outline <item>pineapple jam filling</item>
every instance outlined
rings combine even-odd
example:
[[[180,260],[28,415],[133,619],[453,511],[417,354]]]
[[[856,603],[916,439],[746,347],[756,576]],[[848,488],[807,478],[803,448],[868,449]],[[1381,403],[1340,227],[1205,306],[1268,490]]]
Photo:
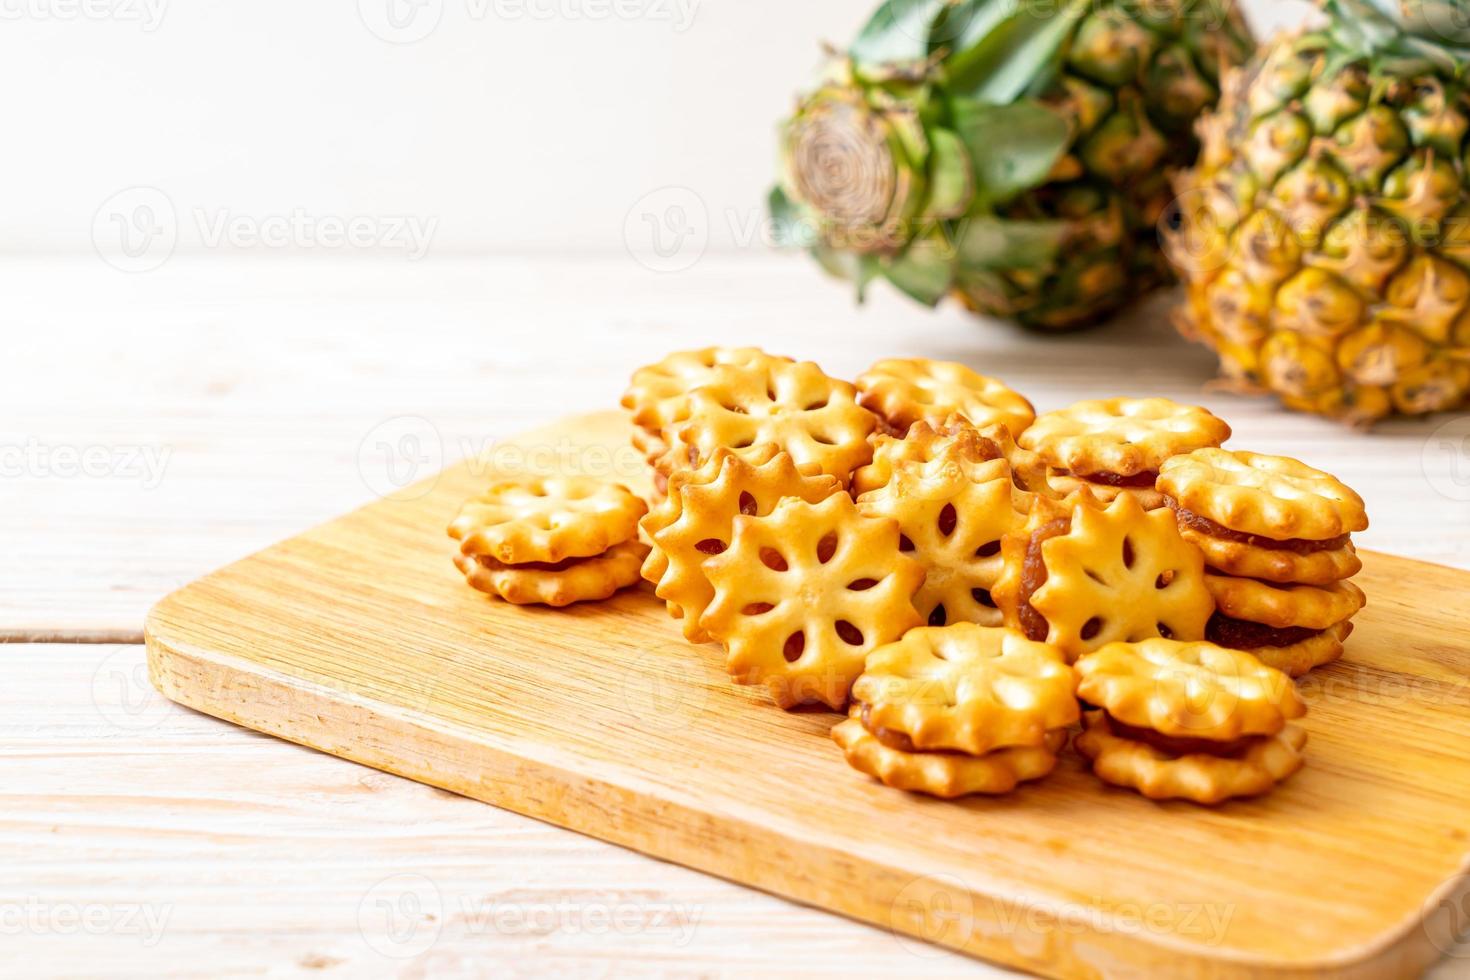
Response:
[[[1166,503],[1175,513],[1180,523],[1200,533],[1216,539],[1236,542],[1268,550],[1286,551],[1303,555],[1336,550],[1345,547],[1350,541],[1350,534],[1345,534],[1325,540],[1293,539],[1276,540],[1253,534],[1233,530],[1183,508],[1172,498],[1166,496]]]
[[[1269,647],[1285,647],[1292,646],[1321,635],[1327,631],[1300,627],[1275,628],[1266,625],[1232,618],[1216,612],[1206,626],[1206,639],[1216,645],[1232,649],[1249,651]]]
[[[1036,529],[1029,540],[1023,564],[1018,603],[1018,615],[1022,632],[1030,639],[1036,642],[1044,642],[1050,634],[1050,626],[1044,616],[1031,605],[1031,597],[1047,582],[1048,574],[1041,547],[1047,540],[1065,535],[1071,531],[1071,518],[1067,517],[1052,521]]]
[[[1111,715],[1105,712],[1108,724],[1117,737],[1130,741],[1144,744],[1172,756],[1207,755],[1225,758],[1233,758],[1241,756],[1254,745],[1257,739],[1250,736],[1230,741],[1219,741],[1197,738],[1168,736],[1151,729],[1134,727],[1124,724]]]
[[[1068,470],[1066,474],[1082,481],[1115,488],[1132,489],[1153,489],[1159,477],[1158,471],[1150,471],[1129,475],[1107,472],[1081,474]]]
[[[911,738],[905,733],[873,724],[871,720],[871,705],[864,702],[861,705],[860,720],[863,727],[881,743],[888,748],[909,754],[941,755],[967,757],[966,753],[949,750],[921,750],[916,748]]]
[[[537,562],[521,563],[512,565],[504,563],[490,556],[477,556],[476,561],[485,568],[492,571],[508,569],[549,572],[561,572],[569,569],[588,560],[587,558],[571,557],[555,563]]]

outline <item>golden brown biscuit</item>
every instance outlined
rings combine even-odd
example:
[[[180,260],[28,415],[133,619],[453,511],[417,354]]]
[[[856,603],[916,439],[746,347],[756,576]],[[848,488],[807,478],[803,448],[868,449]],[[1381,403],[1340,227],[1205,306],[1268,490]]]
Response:
[[[643,520],[643,529],[654,544],[643,574],[656,585],[656,592],[683,623],[685,637],[694,643],[708,640],[699,620],[715,593],[704,572],[704,562],[728,548],[736,516],[767,516],[783,498],[796,498],[813,504],[842,491],[840,482],[828,475],[803,475],[788,456],[770,445],[760,448],[748,460],[722,447],[699,472],[676,475],[667,502]]]
[[[594,557],[569,559],[553,564],[536,563],[515,565],[504,564],[491,557],[457,554],[453,560],[472,587],[518,605],[540,604],[559,608],[578,602],[603,600],[640,580],[639,570],[648,548],[637,541],[628,541],[614,546],[604,554]]]
[[[1304,553],[1280,548],[1270,548],[1237,540],[1227,539],[1195,529],[1186,519],[1180,521],[1180,531],[1184,538],[1203,552],[1208,566],[1229,575],[1278,583],[1326,586],[1351,577],[1361,570],[1362,564],[1352,543],[1348,541],[1335,548]]]
[[[1161,467],[1157,488],[1175,501],[1181,512],[1197,515],[1231,530],[1276,541],[1295,539],[1328,540],[1368,528],[1368,517],[1361,497],[1332,476],[1292,458],[1206,448],[1170,459]]]
[[[896,472],[914,466],[927,466],[942,457],[954,463],[972,466],[1002,458],[1000,448],[992,441],[982,438],[977,429],[963,419],[954,419],[942,425],[920,422],[911,427],[905,436],[875,434],[870,439],[873,451],[872,461],[855,471],[851,484],[851,492],[855,497],[881,489],[889,483]]]
[[[588,477],[528,477],[500,480],[481,494],[466,502],[449,528],[450,536],[460,541],[462,554],[491,557],[504,564],[555,563],[568,558],[596,556],[636,536],[640,519],[647,511],[647,503],[622,485]]]
[[[1205,584],[1203,555],[1180,537],[1173,514],[1167,510],[1146,511],[1132,496],[1120,496],[1103,508],[1085,491],[1063,503],[1036,496],[1026,528],[1003,539],[1004,571],[992,594],[1006,616],[1006,624],[1021,629],[1029,638],[1058,646],[1070,660],[1110,643],[1164,636],[1186,641],[1204,639],[1206,624],[1216,607]]]
[[[1180,642],[1156,638],[1134,643],[1113,643],[1079,659],[1075,668],[1080,678],[1078,693],[1082,700],[1103,709],[1117,722],[1174,737],[1230,741],[1244,737],[1274,735],[1289,721],[1303,716],[1307,711],[1289,677],[1267,666],[1248,653],[1226,649],[1207,642]]]
[[[721,447],[745,456],[768,443],[788,453],[799,467],[813,466],[817,471],[836,477],[846,486],[854,470],[872,460],[872,448],[867,439],[877,426],[878,418],[857,404],[854,386],[828,377],[814,364],[773,362],[757,368],[717,367],[711,379],[691,394],[688,420],[672,428],[671,448],[657,464],[666,475],[681,469],[697,468]]]
[[[1124,479],[1145,474],[1156,474],[1164,462],[1175,455],[1222,444],[1231,434],[1229,425],[1201,407],[1182,405],[1163,398],[1136,399],[1118,398],[1078,402],[1067,408],[1043,415],[1017,439],[1022,447],[1039,453],[1049,465],[1097,483],[1099,475]]]
[[[835,494],[814,505],[798,499],[783,499],[767,517],[737,516],[729,548],[706,561],[703,568],[716,594],[701,620],[702,629],[727,647],[727,668],[738,684],[765,683],[779,707],[787,708],[817,700],[837,710],[846,704],[852,683],[861,674],[867,652],[897,639],[921,622],[911,602],[924,577],[920,564],[900,553],[897,521],[862,516],[847,494]]]
[[[1046,481],[1051,495],[1066,498],[1074,495],[1085,489],[1101,502],[1107,503],[1124,494],[1134,497],[1145,510],[1156,510],[1166,505],[1166,497],[1150,486],[1116,486],[1095,482],[1074,476],[1064,471],[1048,468]]]
[[[958,753],[904,752],[885,745],[864,727],[858,718],[850,718],[832,729],[832,738],[842,749],[852,767],[894,788],[950,799],[972,794],[1002,794],[1010,792],[1023,782],[1044,778],[1056,767],[1057,755],[1067,738],[1064,732],[1051,732],[1045,746],[1003,749],[979,757]]]
[[[768,363],[790,359],[767,354],[756,348],[734,348],[710,347],[705,349],[677,352],[654,364],[643,367],[634,372],[628,389],[622,399],[622,406],[632,412],[634,423],[655,436],[668,427],[687,418],[689,393],[711,380],[717,367],[729,365],[744,368],[758,368]]]
[[[1076,675],[1056,648],[1030,641],[1015,630],[962,623],[946,627],[912,629],[899,641],[880,647],[868,655],[864,672],[854,685],[851,697],[862,703],[860,718],[870,733],[886,730],[903,734],[914,751],[950,750],[979,756],[1003,748],[1044,746],[1048,733],[1077,722]]]
[[[1028,496],[1014,486],[1008,464],[1003,459],[970,466],[958,457],[964,448],[953,443],[948,451],[926,465],[912,464],[894,474],[887,486],[858,497],[858,508],[867,515],[897,519],[902,532],[901,549],[922,564],[926,574],[924,584],[914,601],[919,613],[931,627],[967,621],[993,627],[1001,625],[1004,617],[991,594],[1003,571],[1002,539],[1025,525]]]
[[[1264,795],[1301,768],[1307,735],[1298,725],[1288,725],[1275,735],[1245,739],[1224,756],[1205,753],[1177,754],[1116,734],[1104,711],[1087,712],[1084,731],[1073,741],[1078,752],[1091,761],[1095,774],[1107,783],[1134,789],[1153,800],[1181,799],[1211,806],[1232,798]]]
[[[1013,435],[1019,435],[1035,420],[1035,411],[1030,402],[1000,381],[981,375],[961,363],[912,358],[881,360],[856,380],[861,404],[881,417],[894,432],[905,433],[914,423],[924,420],[936,423],[957,414],[978,428],[996,424],[1005,425]]]
[[[1221,613],[1227,617],[1277,628],[1300,628],[1324,630],[1357,614],[1366,602],[1363,591],[1351,582],[1337,582],[1325,587],[1301,585],[1278,586],[1250,579],[1208,574],[1206,583]]]
[[[1314,669],[1338,661],[1343,655],[1345,650],[1344,643],[1355,627],[1351,622],[1342,622],[1296,643],[1283,646],[1268,646],[1252,648],[1247,650],[1268,666],[1275,668],[1293,678],[1300,678]]]

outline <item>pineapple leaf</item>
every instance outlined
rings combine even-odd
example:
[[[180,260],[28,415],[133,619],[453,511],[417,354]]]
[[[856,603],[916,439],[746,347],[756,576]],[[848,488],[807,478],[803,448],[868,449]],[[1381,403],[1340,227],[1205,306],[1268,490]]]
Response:
[[[1327,0],[1325,5],[1331,20],[1332,36],[1339,46],[1354,54],[1371,58],[1380,72],[1398,75],[1430,70],[1455,75],[1463,74],[1470,51],[1470,15],[1465,0]]]
[[[790,199],[782,187],[777,186],[769,193],[768,208],[772,224],[772,236],[777,248],[813,248],[817,240],[816,230],[802,207]]]
[[[1058,7],[1048,16],[1032,8],[1038,0],[990,0],[989,7],[1001,7],[1010,15],[1002,20],[976,15],[975,23],[989,26],[985,32],[969,31],[965,40],[975,37],[970,43],[957,45],[956,53],[946,61],[947,88],[954,95],[994,104],[1009,104],[1026,94],[1039,92],[1055,78],[1076,25],[1089,9],[1090,0],[1042,0],[1049,8]]]
[[[864,68],[876,68],[909,62],[921,62],[929,57],[929,39],[933,24],[948,5],[949,0],[885,0],[861,31],[848,52],[857,65]]]
[[[1007,202],[1019,194],[1043,184],[1067,150],[1071,137],[1070,126],[1064,117],[1036,102],[1027,100],[1008,105],[991,105],[956,98],[950,105],[956,129],[970,156],[974,178],[976,204],[984,210]]]
[[[916,240],[899,256],[883,263],[883,274],[898,289],[917,301],[934,308],[952,288],[955,250],[942,229],[935,229],[925,236]]]
[[[1060,221],[1027,221],[981,216],[965,222],[958,244],[958,260],[961,267],[994,270],[1026,269],[1041,268],[1055,261],[1068,234],[1068,223]]]
[[[967,211],[974,196],[975,187],[970,155],[964,142],[958,135],[948,130],[935,128],[928,133],[930,147],[929,168],[929,197],[924,209],[924,217],[931,220],[958,218]]]

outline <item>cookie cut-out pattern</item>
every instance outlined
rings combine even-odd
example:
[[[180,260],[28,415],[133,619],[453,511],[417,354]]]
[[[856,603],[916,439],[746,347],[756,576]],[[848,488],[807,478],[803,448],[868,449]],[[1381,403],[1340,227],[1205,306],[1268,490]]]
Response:
[[[868,656],[865,672],[854,685],[853,698],[866,706],[866,724],[874,729],[888,729],[904,733],[918,751],[948,750],[980,755],[1006,747],[1044,745],[1048,733],[1077,722],[1076,675],[1057,649],[1030,641],[1015,630],[960,624],[951,627],[912,629],[901,641],[879,648]]]
[[[1019,435],[1035,420],[1035,411],[1030,402],[1001,381],[984,376],[961,363],[915,358],[881,360],[856,380],[862,404],[883,418],[891,429],[902,433],[921,420],[936,422],[957,414],[978,428],[996,424],[1005,425],[1013,435]]]
[[[816,364],[808,363],[772,363],[756,369],[717,367],[711,380],[691,394],[689,420],[675,428],[670,450],[659,463],[664,472],[697,467],[722,447],[746,456],[766,444],[776,445],[804,469],[809,467],[848,483],[854,470],[872,460],[872,448],[867,439],[877,426],[878,418],[858,405],[853,385],[827,377]]]
[[[1173,513],[1167,509],[1146,512],[1132,496],[1119,496],[1103,510],[1085,496],[1070,502],[1069,530],[1042,543],[1040,551],[1046,578],[1030,597],[1029,604],[1047,623],[1046,641],[1059,647],[1072,659],[1113,642],[1163,637],[1187,641],[1204,639],[1206,623],[1216,608],[1206,584],[1203,556],[1180,536]],[[1038,507],[1026,529],[1005,539],[1006,571],[996,593],[1011,626],[1020,626],[1020,583],[1037,517],[1060,508],[1038,497],[1048,507]]]
[[[1048,464],[1082,476],[1108,473],[1126,477],[1159,470],[1165,460],[1201,448],[1218,446],[1231,436],[1230,426],[1202,407],[1182,405],[1164,398],[1117,399],[1082,401],[1063,409],[1042,415],[1017,440],[1022,447],[1038,452]]]
[[[929,626],[966,622],[990,626],[1001,626],[1004,617],[991,594],[1003,572],[1002,539],[1025,525],[1026,495],[1014,487],[1009,466],[1001,459],[971,468],[950,457],[959,448],[951,445],[950,452],[925,465],[897,471],[886,487],[859,497],[858,504],[863,513],[898,520],[902,532],[901,549],[923,565],[927,576],[914,604]]]
[[[768,445],[749,460],[723,448],[696,474],[671,486],[669,501],[643,522],[659,560],[651,554],[644,573],[656,585],[656,594],[678,610],[686,638],[695,643],[709,639],[699,621],[715,593],[702,567],[707,560],[726,551],[731,542],[735,518],[742,515],[756,517],[769,515],[781,500],[789,498],[815,503],[843,490],[839,482],[831,476],[801,474],[789,456]],[[677,511],[672,521],[665,523],[667,513]]]
[[[622,485],[588,477],[527,477],[499,481],[482,493],[466,502],[449,528],[450,535],[461,542],[462,554],[492,557],[506,564],[555,563],[567,558],[596,556],[636,536],[639,520],[647,511],[647,503]]]
[[[815,504],[793,499],[783,500],[768,517],[736,516],[731,546],[703,566],[716,595],[703,616],[701,627],[727,647],[727,668],[737,683],[766,685],[779,706],[786,708],[817,700],[836,710],[846,704],[852,683],[862,672],[866,654],[921,624],[911,601],[923,578],[922,566],[899,552],[899,530],[896,521],[862,516],[849,496],[837,494]]]

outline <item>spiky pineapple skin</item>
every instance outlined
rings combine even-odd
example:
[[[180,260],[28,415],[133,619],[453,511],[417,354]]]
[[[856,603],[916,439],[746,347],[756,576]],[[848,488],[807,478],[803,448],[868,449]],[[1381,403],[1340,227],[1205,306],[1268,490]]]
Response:
[[[1219,110],[1200,121],[1201,153],[1198,165],[1175,181],[1179,201],[1166,236],[1169,255],[1186,285],[1187,303],[1178,320],[1182,332],[1215,348],[1227,379],[1274,393],[1289,407],[1363,425],[1391,415],[1422,415],[1464,406],[1470,389],[1470,171],[1466,155],[1470,118],[1470,90],[1465,81],[1424,71],[1401,77],[1363,58],[1332,71],[1330,43],[1320,35],[1283,36],[1247,67],[1226,72]]]
[[[1061,260],[1041,266],[969,271],[959,277],[955,296],[975,313],[1012,319],[1041,332],[1068,331],[1093,324],[1173,277],[1158,247],[1158,224],[1173,197],[1168,175],[1194,161],[1199,148],[1193,125],[1219,100],[1223,69],[1247,61],[1253,41],[1234,0],[1153,0],[1141,5],[1125,0],[1098,0],[1078,27],[1058,77],[1041,97],[1071,120],[1074,141],[1049,182],[1009,205],[1005,215],[1013,220],[1063,221],[1068,229]]]

